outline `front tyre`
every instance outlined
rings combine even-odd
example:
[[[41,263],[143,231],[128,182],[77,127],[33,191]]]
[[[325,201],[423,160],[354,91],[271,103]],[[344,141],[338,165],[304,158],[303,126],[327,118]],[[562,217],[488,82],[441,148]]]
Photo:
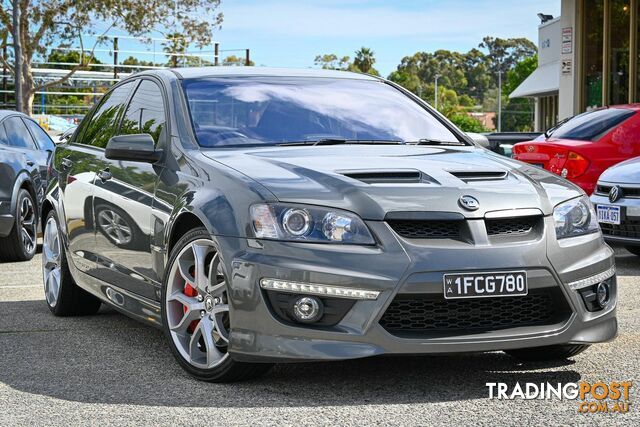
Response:
[[[45,300],[51,312],[57,316],[71,316],[95,314],[101,306],[100,300],[77,286],[72,277],[68,266],[57,217],[53,210],[48,213],[43,234],[42,263]]]
[[[162,306],[163,329],[168,339],[170,347],[179,364],[191,375],[200,380],[212,382],[233,382],[255,377],[265,373],[271,366],[267,364],[253,364],[233,361],[228,352],[229,337],[232,326],[230,322],[229,311],[228,282],[219,251],[205,228],[199,228],[189,232],[180,239],[172,250],[163,287]]]
[[[36,203],[30,192],[25,189],[20,189],[17,196],[16,209],[14,213],[15,221],[9,236],[0,240],[0,260],[7,261],[26,261],[32,259],[36,251],[37,225],[38,220],[37,215]]]
[[[566,344],[564,345],[558,345],[521,349],[504,351],[506,353],[515,358],[524,361],[550,361],[563,360],[578,355],[587,349],[590,345],[574,345]]]

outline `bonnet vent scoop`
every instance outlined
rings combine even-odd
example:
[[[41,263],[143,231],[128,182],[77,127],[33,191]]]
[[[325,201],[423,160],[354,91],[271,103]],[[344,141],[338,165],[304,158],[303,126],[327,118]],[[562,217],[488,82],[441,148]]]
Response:
[[[339,172],[344,176],[364,182],[368,184],[408,184],[427,183],[434,182],[432,178],[423,174],[417,170],[360,170],[356,171],[345,171]]]
[[[449,171],[449,173],[453,175],[459,179],[465,182],[478,181],[484,181],[503,180],[507,178],[508,172],[506,171]]]

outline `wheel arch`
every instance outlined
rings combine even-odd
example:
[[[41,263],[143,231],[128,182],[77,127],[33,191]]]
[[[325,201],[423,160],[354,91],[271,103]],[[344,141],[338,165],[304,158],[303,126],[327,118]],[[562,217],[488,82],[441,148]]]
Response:
[[[36,205],[36,209],[40,208],[39,207],[37,198],[33,184],[27,172],[23,171],[18,174],[15,181],[12,194],[11,209],[12,212],[16,210],[17,204],[18,193],[20,189],[26,189],[30,193],[33,198]]]
[[[183,211],[177,215],[175,219],[170,223],[172,224],[168,231],[166,242],[166,250],[167,256],[169,256],[173,248],[180,238],[193,229],[201,227],[209,229],[208,228],[202,219],[192,211]]]

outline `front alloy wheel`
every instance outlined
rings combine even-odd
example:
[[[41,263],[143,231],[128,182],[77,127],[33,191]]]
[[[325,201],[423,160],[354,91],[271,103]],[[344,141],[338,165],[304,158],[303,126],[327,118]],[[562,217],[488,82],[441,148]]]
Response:
[[[171,348],[178,361],[185,370],[198,379],[207,381],[226,382],[242,380],[262,374],[270,367],[266,364],[252,364],[236,362],[231,359],[228,350],[231,327],[229,311],[228,283],[219,250],[205,229],[197,229],[188,233],[176,244],[171,257],[163,291],[163,324],[165,332],[169,339]]]

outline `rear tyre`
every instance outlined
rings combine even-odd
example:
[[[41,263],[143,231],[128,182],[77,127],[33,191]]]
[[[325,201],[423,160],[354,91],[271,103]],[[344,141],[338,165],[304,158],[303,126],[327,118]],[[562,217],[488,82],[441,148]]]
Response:
[[[637,256],[640,256],[640,246],[625,246],[626,249],[633,254]]]
[[[227,276],[218,249],[205,228],[198,228],[187,233],[178,241],[172,250],[163,286],[162,307],[163,330],[168,339],[171,350],[181,367],[198,380],[213,382],[233,382],[254,378],[263,374],[269,370],[271,364],[256,364],[234,361],[227,351],[232,326],[230,322]]]
[[[512,350],[504,351],[509,355],[517,359],[524,361],[546,361],[563,360],[578,355],[587,349],[590,345],[567,345],[558,345]]]
[[[37,227],[38,222],[36,204],[30,192],[25,189],[20,189],[17,196],[16,208],[13,214],[15,219],[14,224],[10,233],[6,238],[0,239],[0,260],[5,261],[26,261],[32,259],[36,251]]]
[[[53,314],[57,316],[70,316],[95,314],[101,306],[100,300],[77,286],[72,277],[67,262],[57,217],[53,210],[48,213],[43,234],[42,264],[45,295],[46,303]]]

